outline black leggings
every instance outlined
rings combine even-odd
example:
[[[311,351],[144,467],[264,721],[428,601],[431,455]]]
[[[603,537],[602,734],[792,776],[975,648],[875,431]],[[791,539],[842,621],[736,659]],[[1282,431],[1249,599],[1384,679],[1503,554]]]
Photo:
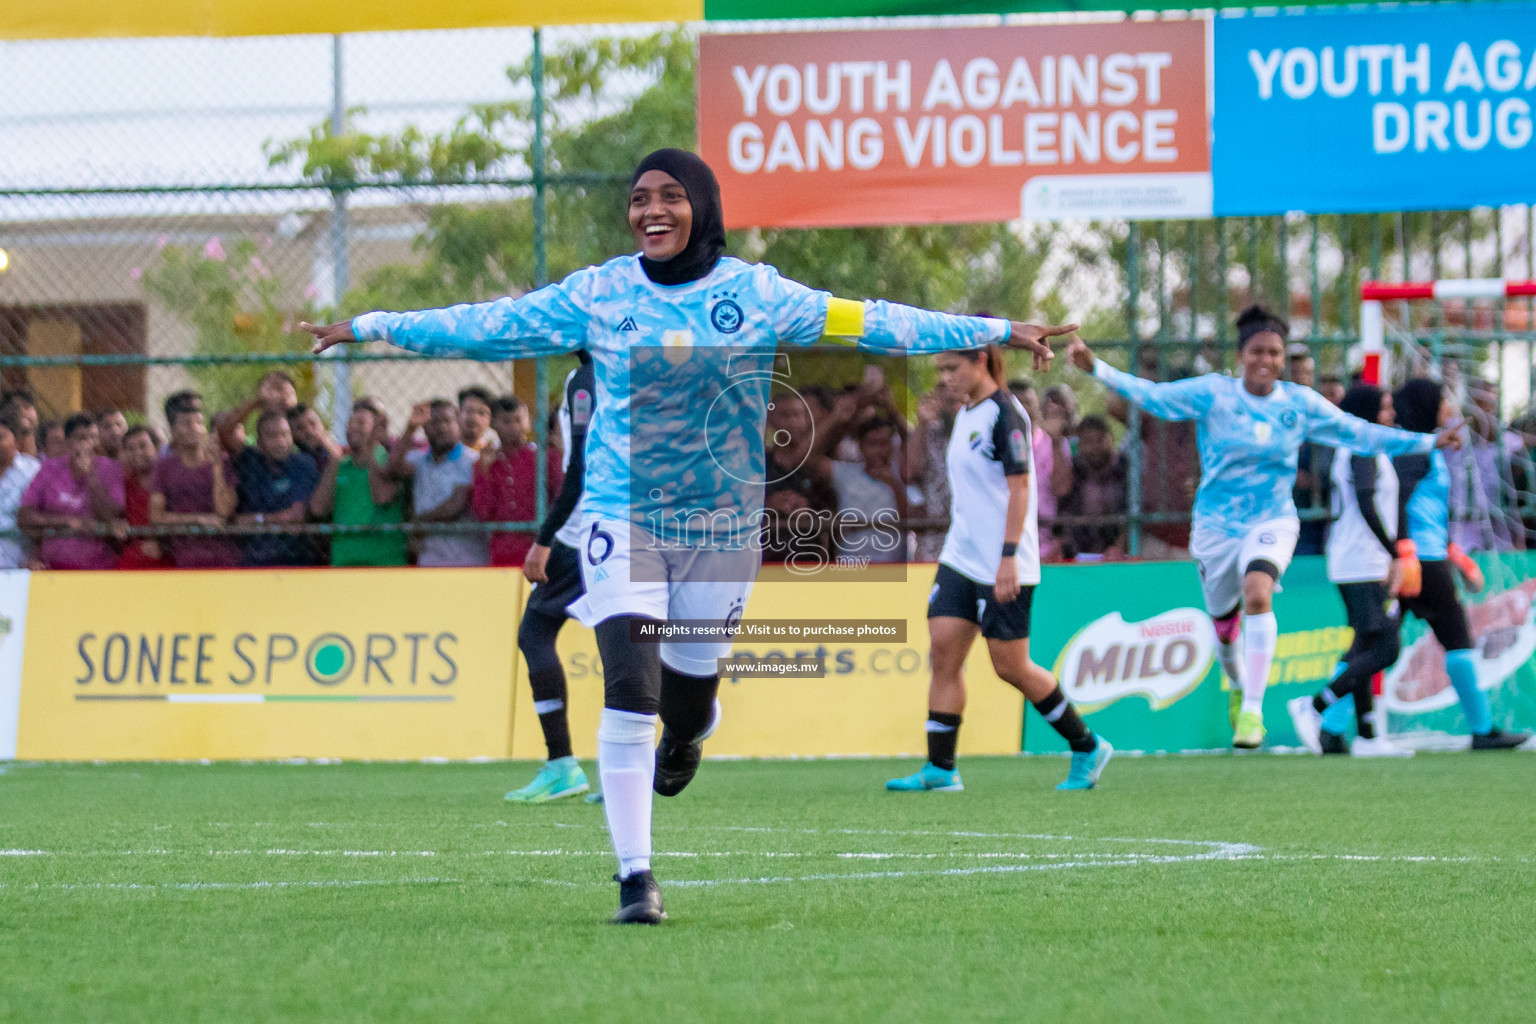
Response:
[[[600,623],[595,632],[604,670],[606,708],[646,715],[660,715],[663,724],[674,736],[692,738],[703,732],[709,725],[719,680],[718,675],[699,677],[678,672],[662,664],[659,644],[655,642],[636,642],[631,637],[631,626],[642,621],[655,621],[642,616],[617,616]]]
[[[526,611],[519,626],[517,643],[530,673],[540,672],[561,667],[556,648],[558,634],[566,619],[562,617],[558,618],[530,609]]]
[[[1450,562],[1444,560],[1422,561],[1422,586],[1419,596],[1402,599],[1401,603],[1404,610],[1413,614],[1430,628],[1445,651],[1468,650],[1474,646],[1467,617],[1457,592],[1454,569]]]
[[[1373,709],[1372,677],[1395,663],[1400,653],[1399,619],[1388,614],[1387,609],[1390,597],[1385,583],[1380,582],[1340,583],[1339,589],[1344,602],[1349,623],[1355,632],[1354,641],[1343,659],[1346,669],[1326,688],[1336,700],[1353,693],[1358,727],[1364,730],[1361,735],[1370,734],[1369,716]],[[1333,703],[1324,696],[1323,703]]]

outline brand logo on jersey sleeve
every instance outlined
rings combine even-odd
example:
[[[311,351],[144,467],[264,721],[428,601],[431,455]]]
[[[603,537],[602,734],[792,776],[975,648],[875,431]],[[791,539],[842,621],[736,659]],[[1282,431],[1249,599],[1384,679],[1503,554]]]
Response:
[[[1179,608],[1140,622],[1126,622],[1117,611],[1089,623],[1068,642],[1053,668],[1069,698],[1084,711],[1096,710],[1127,696],[1144,695],[1154,711],[1169,706],[1192,692],[1206,676],[1214,660],[1216,637],[1210,618],[1197,608]]]
[[[729,298],[719,300],[712,308],[710,315],[711,322],[716,330],[724,334],[733,334],[738,332],[744,324],[744,314],[742,309],[736,302]]]
[[[1009,443],[1012,456],[1016,461],[1023,462],[1027,460],[1028,451],[1023,432],[1017,428],[1009,433]]]
[[[592,395],[585,389],[577,389],[572,397],[571,410],[571,418],[574,425],[586,425],[590,420],[592,408]]]

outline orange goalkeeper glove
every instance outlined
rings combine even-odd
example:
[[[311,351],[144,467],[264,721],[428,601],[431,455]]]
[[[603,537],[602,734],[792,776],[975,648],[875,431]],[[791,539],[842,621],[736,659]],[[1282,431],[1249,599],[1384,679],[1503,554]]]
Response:
[[[1396,545],[1399,569],[1399,582],[1397,592],[1398,596],[1410,598],[1417,597],[1422,590],[1422,567],[1417,555],[1416,546],[1411,539],[1400,539]]]
[[[1459,545],[1453,543],[1448,546],[1448,558],[1460,573],[1468,591],[1473,594],[1481,593],[1485,586],[1485,577],[1481,570],[1476,564]]]

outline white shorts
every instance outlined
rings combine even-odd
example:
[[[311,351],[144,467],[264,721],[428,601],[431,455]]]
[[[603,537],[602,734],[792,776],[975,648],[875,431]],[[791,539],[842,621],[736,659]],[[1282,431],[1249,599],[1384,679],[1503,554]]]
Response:
[[[568,613],[590,628],[617,615],[638,615],[665,621],[692,620],[734,625],[741,618],[761,561],[761,552],[754,544],[741,551],[662,548],[648,531],[621,520],[590,515],[583,520],[578,548],[585,594],[569,605]],[[661,642],[661,660],[673,670],[695,676],[715,675],[718,659],[731,653],[732,641]]]
[[[1290,564],[1299,535],[1299,521],[1295,518],[1282,518],[1257,523],[1244,537],[1234,537],[1219,531],[1204,528],[1197,522],[1192,534],[1190,552],[1199,571],[1206,610],[1213,617],[1226,615],[1241,606],[1243,598],[1243,575],[1256,560],[1272,563],[1282,576]]]

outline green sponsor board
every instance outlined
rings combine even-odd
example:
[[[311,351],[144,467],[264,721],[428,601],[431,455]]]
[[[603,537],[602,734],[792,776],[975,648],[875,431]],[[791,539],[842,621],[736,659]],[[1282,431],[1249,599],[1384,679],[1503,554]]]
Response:
[[[1536,596],[1536,553],[1513,553],[1477,557],[1487,582],[1484,592],[1466,599],[1480,689],[1487,693],[1496,726],[1523,731],[1536,730],[1536,622],[1532,619]],[[1388,713],[1388,729],[1394,734],[1432,732],[1466,734],[1468,728],[1445,673],[1443,651],[1423,624],[1409,616],[1402,630],[1403,651],[1397,664],[1385,674],[1382,698]]]
[[[1083,710],[1090,725],[1122,750],[1172,751],[1226,748],[1231,743],[1227,683],[1214,658],[1215,632],[1203,609],[1197,573],[1192,563],[1131,563],[1046,568],[1034,605],[1031,648],[1035,661],[1053,669],[1068,696]],[[1468,604],[1481,686],[1488,692],[1496,724],[1506,728],[1536,729],[1536,620],[1536,555],[1518,554],[1480,558],[1489,585]],[[1290,565],[1274,603],[1280,633],[1264,709],[1269,746],[1299,745],[1285,707],[1287,700],[1310,695],[1327,682],[1353,639],[1336,586],[1328,582],[1322,557],[1299,557]],[[1444,672],[1444,655],[1422,624],[1410,617],[1403,629],[1403,656],[1385,678],[1384,695],[1391,732],[1467,732],[1466,724]],[[1053,731],[1034,714],[1027,714],[1022,747],[1027,752],[1060,752],[1067,748]]]

